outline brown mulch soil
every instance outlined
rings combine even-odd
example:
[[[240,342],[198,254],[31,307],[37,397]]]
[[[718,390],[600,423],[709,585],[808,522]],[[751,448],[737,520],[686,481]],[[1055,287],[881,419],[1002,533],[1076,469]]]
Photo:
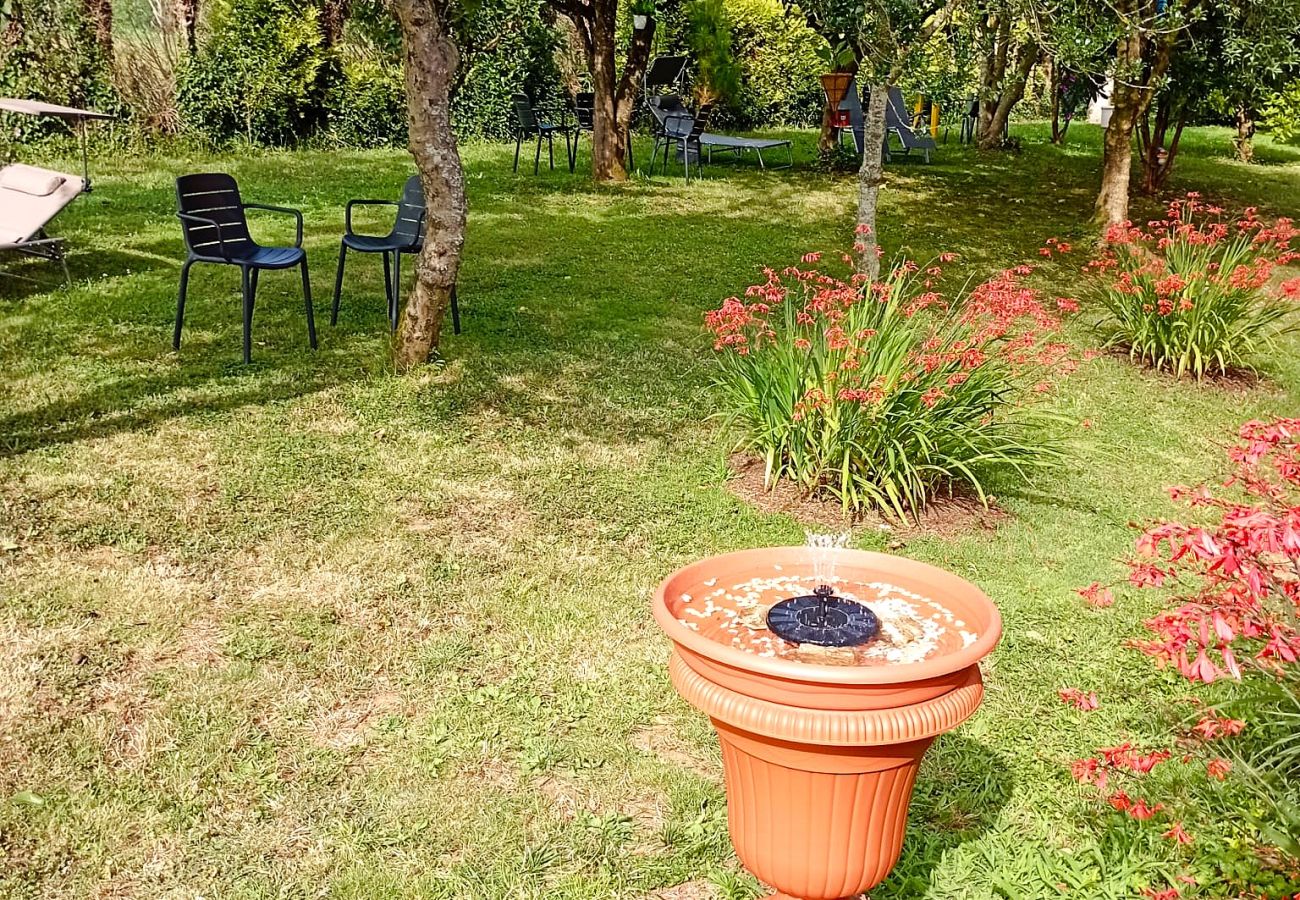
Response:
[[[973,495],[956,490],[950,495],[937,496],[911,523],[903,523],[874,512],[847,515],[838,500],[806,494],[789,481],[779,481],[769,491],[764,484],[764,466],[760,458],[738,453],[729,458],[730,477],[726,483],[728,490],[739,499],[762,512],[787,515],[808,526],[843,530],[862,529],[889,531],[901,538],[929,535],[952,536],[979,530],[991,531],[1009,519],[1009,514],[992,502],[987,508]]]

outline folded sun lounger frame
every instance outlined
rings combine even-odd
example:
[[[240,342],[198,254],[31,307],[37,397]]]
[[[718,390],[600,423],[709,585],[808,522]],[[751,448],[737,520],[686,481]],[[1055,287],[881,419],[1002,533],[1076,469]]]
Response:
[[[48,209],[37,214],[44,220],[26,229],[28,233],[17,240],[11,240],[0,243],[0,252],[10,251],[60,264],[66,285],[71,282],[62,238],[50,236],[46,229],[50,222],[78,196],[91,191],[92,185],[89,174],[86,129],[86,121],[110,119],[108,114],[38,101],[13,98],[0,98],[0,110],[18,114],[61,119],[78,132],[80,140],[83,174],[80,178],[62,173],[51,172],[64,178],[64,183],[49,194]],[[10,272],[0,272],[10,277],[28,281],[37,280]]]

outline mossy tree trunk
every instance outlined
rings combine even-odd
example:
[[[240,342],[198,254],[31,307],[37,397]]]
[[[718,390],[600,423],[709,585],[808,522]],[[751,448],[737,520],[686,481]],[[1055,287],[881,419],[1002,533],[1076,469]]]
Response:
[[[649,61],[652,40],[656,25],[652,17],[645,28],[633,29],[621,74],[617,66],[617,40],[618,0],[546,0],[552,7],[571,21],[580,39],[592,79],[595,98],[592,144],[593,176],[598,181],[626,181],[630,162],[630,128],[639,89]]]
[[[880,254],[876,229],[879,195],[884,179],[883,151],[886,134],[886,109],[888,98],[888,84],[871,85],[868,101],[864,108],[864,152],[859,174],[859,197],[856,221],[855,246],[857,253],[857,271],[874,280],[878,277],[880,269]]]
[[[411,152],[421,176],[427,210],[423,248],[417,260],[415,283],[400,320],[394,348],[395,365],[402,371],[427,361],[438,349],[443,318],[457,281],[466,228],[467,210],[464,175],[451,122],[451,88],[460,59],[452,37],[448,0],[391,0],[402,29]]]

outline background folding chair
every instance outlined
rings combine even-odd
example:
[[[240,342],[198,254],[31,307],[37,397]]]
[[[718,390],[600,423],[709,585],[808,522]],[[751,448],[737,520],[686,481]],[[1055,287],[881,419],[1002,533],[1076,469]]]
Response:
[[[49,223],[83,191],[86,183],[83,178],[23,164],[13,164],[0,170],[0,251],[11,251],[56,262],[61,265],[66,285],[71,282],[61,237],[50,237],[46,230]]]

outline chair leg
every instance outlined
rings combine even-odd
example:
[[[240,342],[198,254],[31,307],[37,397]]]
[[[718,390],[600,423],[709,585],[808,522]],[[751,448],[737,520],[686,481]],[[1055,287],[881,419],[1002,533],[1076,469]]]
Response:
[[[548,132],[547,137],[548,148],[549,166],[552,172],[554,169],[554,147],[553,134]]]
[[[310,285],[308,266],[305,256],[301,264],[302,281],[305,309],[309,338],[310,349],[316,350],[318,346],[316,331],[314,321],[314,311]]]
[[[393,318],[395,302],[392,281],[391,262],[388,250],[382,252],[384,269],[385,291],[387,303],[387,312],[389,320]]]
[[[252,267],[251,272],[250,286],[251,290],[250,297],[250,302],[255,306],[257,292],[259,281],[260,270]]]
[[[64,283],[65,287],[71,287],[71,281],[66,252],[64,248],[61,244],[55,244],[55,251],[61,265],[65,280]]]
[[[513,171],[517,174],[518,168],[522,135],[517,132],[516,135],[516,148],[514,158],[514,162]]]
[[[343,280],[347,247],[346,243],[341,242],[340,251],[336,274],[336,278],[331,317],[331,326],[336,326],[340,307],[341,287]]]
[[[571,174],[575,172],[577,143],[579,132],[574,132],[570,140],[570,134],[566,132],[565,136],[569,165],[569,170]]]
[[[253,299],[250,270],[247,266],[241,266],[241,282],[243,325],[243,360],[245,364],[251,363],[251,329],[253,310]]]
[[[401,266],[401,253],[398,249],[393,252],[394,266],[394,298],[391,310],[390,321],[390,327],[393,332],[397,330],[399,318],[400,300],[402,293]]]
[[[458,309],[458,297],[457,286],[453,285],[450,296],[450,302],[453,324],[453,330],[454,334],[461,334],[459,307]]]
[[[190,269],[193,264],[193,260],[187,260],[181,268],[176,318],[173,339],[173,349],[180,350],[181,336]]]
[[[537,135],[534,171],[535,176],[539,173],[541,144],[542,142],[542,135],[540,130]]]

